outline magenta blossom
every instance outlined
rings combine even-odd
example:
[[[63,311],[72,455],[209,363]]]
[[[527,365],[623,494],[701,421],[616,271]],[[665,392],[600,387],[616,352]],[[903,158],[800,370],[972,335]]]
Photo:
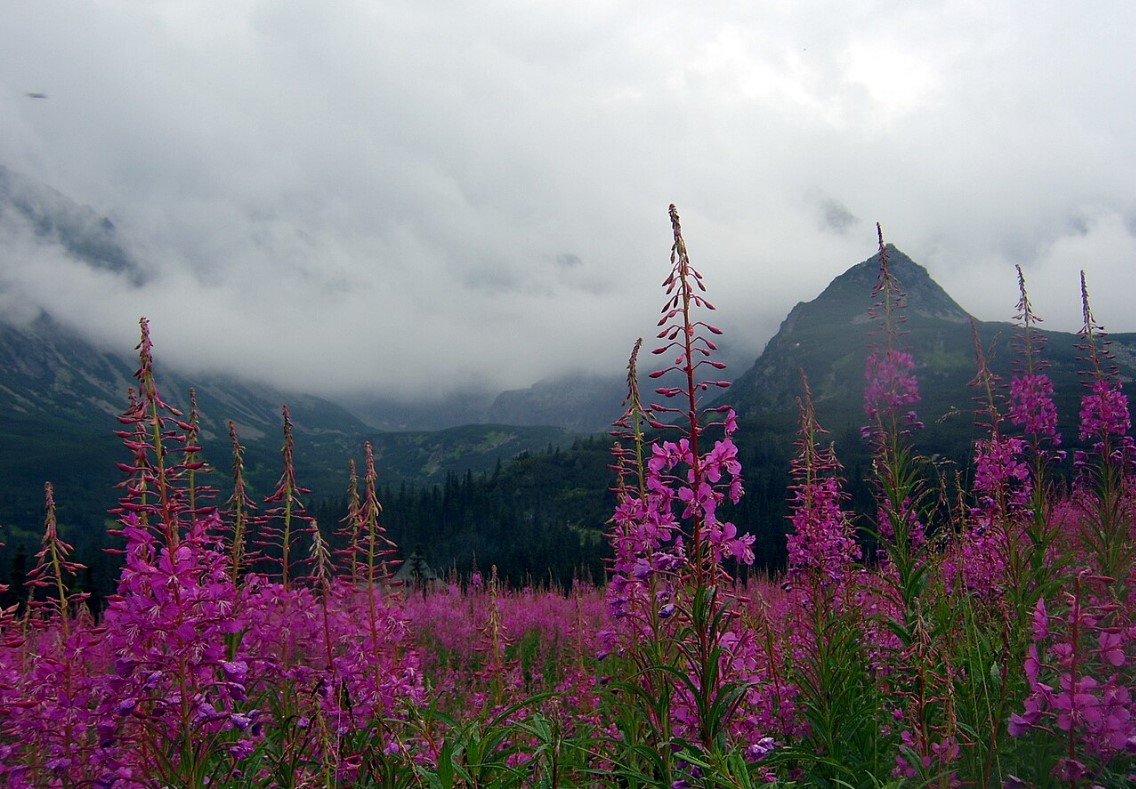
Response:
[[[1119,384],[1106,378],[1099,378],[1091,383],[1090,392],[1082,397],[1080,413],[1080,438],[1084,441],[1103,438],[1108,435],[1126,436],[1131,427],[1131,422],[1127,397],[1121,389]]]
[[[1061,437],[1057,430],[1057,411],[1053,399],[1054,390],[1052,380],[1045,374],[1028,374],[1014,377],[1011,382],[1009,416],[1011,421],[1024,429],[1027,434],[1050,437],[1055,445],[1060,445]]]
[[[864,405],[867,416],[874,421],[902,416],[914,425],[917,421],[913,411],[908,407],[919,402],[918,382],[913,372],[915,364],[912,354],[904,351],[888,350],[870,354],[866,361],[865,370],[866,386],[864,394]]]

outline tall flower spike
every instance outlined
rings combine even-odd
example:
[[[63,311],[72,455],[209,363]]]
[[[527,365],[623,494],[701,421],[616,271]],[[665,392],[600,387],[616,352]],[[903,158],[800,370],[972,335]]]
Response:
[[[977,411],[980,427],[988,428],[996,433],[1000,431],[1002,417],[999,402],[1000,380],[998,375],[990,368],[976,322],[972,317],[970,322],[972,342],[975,352],[977,371],[975,377],[967,384],[978,389],[979,393],[973,398],[977,404]]]
[[[1086,354],[1085,360],[1089,362],[1090,369],[1082,372],[1090,379],[1087,383],[1090,393],[1082,397],[1080,436],[1083,441],[1096,440],[1099,449],[1112,436],[1126,438],[1131,425],[1127,396],[1123,393],[1115,365],[1103,327],[1097,323],[1091,311],[1084,271],[1081,271],[1081,288],[1084,323],[1079,333],[1080,341],[1077,347]]]
[[[267,522],[264,532],[266,546],[277,540],[281,555],[281,581],[285,591],[290,590],[292,551],[295,543],[302,533],[312,532],[311,519],[306,513],[301,497],[311,491],[298,485],[295,471],[293,425],[288,407],[284,405],[282,409],[284,440],[281,452],[283,469],[275,491],[265,499],[266,503],[274,503],[278,505],[266,513],[267,518],[279,517],[279,526]],[[299,521],[301,525],[298,529],[292,521]]]
[[[69,559],[74,548],[59,537],[52,483],[48,482],[44,484],[45,502],[45,519],[41,550],[35,555],[36,565],[28,574],[24,584],[29,589],[28,611],[41,607],[48,612],[48,621],[40,623],[46,626],[58,620],[65,640],[69,637],[72,606],[80,603],[87,598],[87,594],[72,594],[68,592],[67,576],[74,576],[85,569],[84,565]],[[49,595],[45,601],[35,601],[33,592],[38,588],[50,589]]]
[[[642,338],[637,338],[628,361],[627,392],[624,402],[625,409],[622,415],[615,421],[612,435],[618,439],[625,438],[630,440],[634,448],[634,458],[627,457],[620,444],[616,443],[616,464],[613,468],[617,473],[621,491],[630,477],[635,483],[632,487],[638,492],[640,500],[646,498],[646,489],[644,473],[644,423],[652,421],[651,412],[643,408],[638,383],[638,356],[643,342]]]
[[[840,507],[847,495],[841,490],[839,476],[841,468],[831,444],[825,447],[819,446],[820,436],[826,432],[818,423],[807,378],[802,369],[802,395],[798,399],[800,425],[797,442],[798,452],[792,463],[792,474],[794,478],[791,521],[794,530],[787,537],[789,574],[812,573],[821,584],[842,587],[846,580],[849,566],[860,557],[860,549],[853,536],[851,523]]]
[[[1034,313],[1028,294],[1023,271],[1020,265],[1016,265],[1019,295],[1015,320],[1019,328],[1016,338],[1019,348],[1022,371],[1028,375],[1033,375],[1048,366],[1037,357],[1045,344],[1046,337],[1038,332],[1037,324],[1041,323],[1042,319]]]
[[[712,388],[726,388],[730,383],[720,380],[700,380],[701,367],[708,366],[716,370],[725,369],[725,364],[710,358],[718,346],[705,335],[722,335],[720,329],[702,320],[694,320],[692,312],[696,307],[714,311],[714,305],[701,294],[706,291],[701,274],[691,265],[682,234],[680,219],[676,208],[673,204],[668,207],[674,238],[671,256],[672,270],[662,284],[668,297],[657,325],[661,327],[657,337],[665,343],[651,352],[656,355],[678,353],[671,364],[650,373],[650,378],[658,379],[672,372],[681,373],[683,386],[657,388],[656,393],[666,398],[683,397],[686,401],[685,408],[653,404],[651,408],[661,413],[681,414],[686,417],[686,426],[666,425],[656,422],[651,426],[684,430],[689,434],[697,452],[697,437],[707,425],[700,424],[700,394]]]
[[[1079,438],[1092,447],[1092,452],[1076,451],[1074,465],[1078,472],[1077,489],[1086,514],[1079,537],[1097,564],[1097,573],[1116,579],[1129,577],[1136,552],[1136,544],[1131,535],[1133,516],[1132,494],[1136,464],[1136,443],[1130,433],[1132,423],[1128,403],[1102,327],[1096,323],[1091,311],[1085,277],[1082,271],[1081,282],[1084,324],[1078,344],[1091,368],[1085,372],[1087,392],[1081,398]]]
[[[389,579],[392,574],[392,565],[396,563],[388,558],[397,553],[397,546],[387,535],[386,530],[378,521],[383,509],[377,495],[377,474],[372,443],[368,441],[364,444],[365,458],[364,492],[361,512],[362,522],[362,532],[361,536],[364,541],[364,554],[366,565],[366,582],[369,589],[373,590],[379,582]]]
[[[662,284],[668,297],[657,325],[662,327],[656,336],[665,343],[652,351],[656,355],[678,353],[671,364],[649,374],[655,380],[676,372],[680,377],[680,386],[660,386],[655,392],[667,399],[678,398],[685,400],[684,408],[652,404],[653,411],[681,415],[679,423],[669,424],[653,421],[652,427],[682,431],[685,437],[676,444],[655,445],[647,468],[658,478],[656,489],[669,488],[667,477],[680,463],[689,466],[686,490],[677,490],[679,500],[686,504],[682,517],[690,522],[689,539],[695,575],[700,585],[720,571],[716,564],[726,552],[748,563],[752,562],[751,535],[743,546],[737,542],[734,525],[717,522],[715,508],[724,493],[713,490],[725,471],[730,482],[728,495],[735,501],[741,496],[740,465],[736,459],[736,448],[728,436],[736,428],[732,408],[722,406],[710,410],[726,415],[720,423],[725,426],[727,437],[705,456],[700,453],[700,438],[707,427],[701,402],[703,395],[711,388],[728,388],[728,381],[701,379],[702,367],[724,370],[725,364],[710,358],[718,346],[705,335],[721,335],[720,329],[694,316],[694,309],[714,310],[714,305],[701,294],[707,291],[701,275],[691,264],[683,236],[677,208],[672,204],[668,209],[674,238],[671,253],[671,271]]]
[[[1040,356],[1047,338],[1037,330],[1037,324],[1043,320],[1033,312],[1028,296],[1025,279],[1021,267],[1017,266],[1018,285],[1020,296],[1015,317],[1018,328],[1014,339],[1016,354],[1016,375],[1012,378],[1010,388],[1009,418],[1012,423],[1022,428],[1031,440],[1031,445],[1035,453],[1041,452],[1042,439],[1048,439],[1055,446],[1061,445],[1061,437],[1057,430],[1057,410],[1053,399],[1054,389],[1052,381],[1045,372],[1049,364]]]
[[[879,275],[872,292],[873,304],[869,311],[870,317],[877,321],[883,339],[867,357],[865,369],[864,409],[871,424],[864,428],[865,436],[880,440],[888,433],[900,433],[922,426],[912,408],[920,399],[917,380],[914,374],[914,359],[911,353],[897,348],[897,341],[902,333],[898,327],[905,319],[901,311],[906,305],[906,296],[889,268],[888,253],[881,227],[877,223],[880,267]]]
[[[1085,272],[1080,271],[1080,287],[1082,306],[1083,323],[1078,335],[1081,341],[1079,346],[1087,355],[1086,360],[1090,362],[1091,368],[1086,374],[1095,377],[1111,374],[1114,367],[1111,363],[1111,355],[1107,349],[1108,343],[1103,326],[1098,323],[1092,313],[1086,279]]]
[[[243,447],[239,441],[236,424],[230,419],[228,426],[232,455],[232,468],[233,492],[228,502],[231,509],[233,523],[230,548],[231,564],[230,574],[233,583],[237,584],[243,565],[247,560],[245,553],[245,543],[249,524],[254,516],[255,504],[248,495],[244,474]]]
[[[202,448],[200,444],[200,415],[198,407],[196,388],[189,388],[190,407],[187,421],[186,442],[182,450],[184,467],[187,479],[188,505],[190,517],[197,518],[208,513],[208,508],[203,508],[203,502],[216,497],[216,490],[206,485],[199,484],[197,477],[198,473],[209,474],[212,470],[202,457]]]
[[[184,455],[193,426],[182,420],[181,412],[163,401],[159,393],[153,370],[152,345],[147,318],[140,321],[141,339],[138,345],[140,364],[135,374],[139,387],[137,393],[131,391],[128,409],[118,420],[130,429],[115,432],[132,454],[132,463],[118,466],[130,476],[120,486],[126,491],[114,513],[124,519],[134,513],[142,525],[157,531],[172,550],[180,542],[180,518],[186,507],[185,475],[187,471]],[[183,455],[182,462],[172,462],[170,445],[181,444]]]
[[[360,541],[363,520],[362,513],[362,505],[359,493],[357,468],[353,458],[349,462],[349,481],[347,493],[347,511],[336,532],[337,536],[341,538],[346,547],[336,553],[346,562],[350,577],[351,586],[355,588],[358,584]]]
[[[670,364],[649,374],[654,380],[670,374],[680,379],[675,386],[660,386],[656,391],[662,398],[679,400],[676,406],[651,405],[655,412],[679,417],[673,424],[651,419],[649,424],[659,430],[679,432],[678,440],[656,441],[633,456],[617,444],[618,498],[611,535],[614,557],[607,598],[616,626],[611,643],[642,668],[642,686],[648,696],[663,700],[660,707],[641,711],[664,740],[677,730],[708,748],[735,719],[736,704],[723,706],[725,697],[739,698],[746,681],[736,673],[743,659],[733,662],[747,638],[730,630],[735,622],[724,561],[731,558],[743,564],[753,563],[753,535],[739,534],[735,524],[720,519],[718,507],[726,500],[736,503],[742,494],[740,460],[731,436],[738,426],[729,406],[703,409],[700,398],[712,387],[726,387],[726,382],[701,380],[702,368],[720,369],[725,366],[710,357],[717,347],[708,336],[722,332],[693,316],[697,308],[712,309],[699,273],[690,264],[676,208],[669,209],[674,237],[670,273],[663,284],[667,298],[659,321],[661,345],[654,354],[673,354]],[[629,410],[619,427],[634,430],[637,394],[634,353],[629,366]],[[706,427],[720,426],[724,436],[704,451]],[[668,668],[675,668],[691,681],[678,683]],[[703,421],[710,412],[722,415],[717,423]]]

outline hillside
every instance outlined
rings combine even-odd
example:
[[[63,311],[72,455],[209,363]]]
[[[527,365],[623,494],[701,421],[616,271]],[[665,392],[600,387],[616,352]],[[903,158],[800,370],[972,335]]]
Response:
[[[26,327],[0,323],[0,511],[0,541],[5,541],[4,526],[35,530],[42,521],[42,485],[52,480],[64,523],[101,524],[107,508],[117,499],[113,487],[123,477],[115,464],[129,457],[113,432],[121,428],[117,416],[125,410],[137,360],[128,352],[112,353],[95,347],[45,314]],[[281,405],[288,404],[295,430],[297,469],[301,483],[312,490],[312,500],[341,496],[347,486],[349,458],[361,458],[364,441],[372,441],[384,481],[431,485],[443,482],[448,474],[488,472],[519,454],[570,444],[574,436],[558,428],[476,425],[437,431],[382,432],[368,426],[339,406],[323,399],[220,376],[203,376],[193,380],[162,367],[160,343],[156,347],[156,376],[165,400],[187,413],[189,388],[196,390],[205,457],[220,474],[215,486],[224,488],[231,455],[227,424],[231,419],[237,426],[254,495],[270,492],[280,472]]]

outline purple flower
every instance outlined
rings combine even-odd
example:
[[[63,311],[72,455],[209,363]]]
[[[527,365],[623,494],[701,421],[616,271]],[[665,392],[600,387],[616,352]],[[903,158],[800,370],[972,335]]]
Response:
[[[772,737],[766,736],[754,743],[750,744],[746,750],[746,757],[751,761],[758,761],[772,751],[776,747],[776,743]]]
[[[248,739],[242,738],[229,747],[228,751],[234,758],[239,760],[244,759],[251,755],[255,749],[254,743]]]
[[[1049,437],[1055,445],[1060,445],[1062,439],[1057,431],[1057,411],[1053,399],[1054,390],[1052,380],[1045,374],[1027,374],[1014,377],[1011,382],[1009,415],[1010,421],[1021,427],[1027,434]]]
[[[888,350],[882,353],[874,352],[868,356],[865,366],[866,384],[864,394],[864,406],[866,415],[874,422],[902,418],[913,426],[917,425],[916,413],[905,407],[918,403],[920,399],[917,380],[913,373],[915,364],[911,352]]]
[[[1075,759],[1067,758],[1059,759],[1053,771],[1053,775],[1060,780],[1068,782],[1073,782],[1083,778],[1086,774],[1085,764]]]
[[[242,713],[232,713],[230,716],[230,723],[237,729],[242,731],[248,728],[252,724],[253,718],[246,714]]]
[[[1104,378],[1100,378],[1092,382],[1089,393],[1083,396],[1081,402],[1079,435],[1082,441],[1094,439],[1100,440],[1109,435],[1126,436],[1131,426],[1131,422],[1126,395],[1121,391],[1120,384]]]
[[[244,683],[248,669],[248,665],[246,661],[242,660],[236,661],[224,661],[220,664],[227,678],[233,682],[240,683]]]
[[[1011,736],[1016,737],[1023,736],[1033,724],[1033,721],[1017,713],[1012,713],[1008,725],[1008,731]]]

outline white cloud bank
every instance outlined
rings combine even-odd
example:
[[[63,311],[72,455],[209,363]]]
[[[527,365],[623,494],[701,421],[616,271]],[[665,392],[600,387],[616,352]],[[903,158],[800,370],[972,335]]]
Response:
[[[755,357],[794,302],[813,298],[833,276],[873,253],[875,221],[966,308],[982,319],[1010,319],[1016,299],[1014,263],[1025,268],[1035,306],[1049,328],[1075,330],[1079,322],[1078,274],[1086,269],[1097,317],[1112,331],[1136,330],[1129,285],[1136,260],[1135,72],[1136,6],[1120,0],[1093,4],[845,2],[578,2],[280,2],[175,0],[42,0],[10,3],[0,17],[0,162],[109,215],[149,278],[140,287],[80,267],[11,225],[0,231],[6,315],[41,305],[107,343],[130,348],[140,314],[151,318],[159,359],[238,371],[325,394],[361,388],[420,397],[470,385],[521,387],[563,369],[619,370],[635,337],[652,332],[669,254],[668,203],[677,202],[691,250],[734,346]]]

